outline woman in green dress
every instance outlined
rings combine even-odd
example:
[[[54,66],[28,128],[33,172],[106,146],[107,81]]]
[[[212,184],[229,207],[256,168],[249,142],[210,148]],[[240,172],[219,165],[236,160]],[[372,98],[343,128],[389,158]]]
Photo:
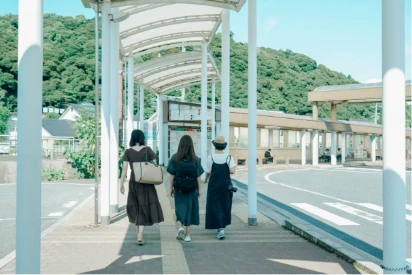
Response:
[[[190,243],[191,239],[190,235],[191,225],[200,225],[199,210],[199,199],[201,195],[200,181],[200,177],[204,172],[199,159],[195,154],[193,142],[191,136],[185,135],[180,140],[177,153],[171,157],[167,170],[170,175],[170,185],[171,189],[170,193],[173,198],[174,196],[175,206],[176,221],[179,227],[177,235],[177,240],[183,240]]]

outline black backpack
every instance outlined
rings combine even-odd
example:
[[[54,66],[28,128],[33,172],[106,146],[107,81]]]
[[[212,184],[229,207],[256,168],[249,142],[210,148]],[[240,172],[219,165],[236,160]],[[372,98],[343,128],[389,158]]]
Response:
[[[191,160],[183,159],[182,158],[177,165],[176,174],[174,180],[174,188],[182,193],[189,193],[196,189],[197,189],[198,185],[197,178],[197,167],[196,163]]]

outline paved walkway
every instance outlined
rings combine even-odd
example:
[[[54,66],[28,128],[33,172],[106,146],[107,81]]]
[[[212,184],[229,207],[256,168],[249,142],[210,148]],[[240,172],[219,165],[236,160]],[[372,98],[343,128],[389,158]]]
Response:
[[[89,201],[85,206],[74,214],[63,224],[45,237],[42,241],[42,255],[41,272],[58,274],[63,273],[114,273],[129,274],[138,273],[153,274],[157,273],[170,274],[206,273],[211,274],[224,273],[228,274],[243,273],[255,274],[268,273],[300,274],[307,273],[346,273],[355,274],[360,272],[351,265],[286,230],[261,214],[258,215],[259,226],[247,226],[247,205],[235,195],[233,207],[233,223],[226,231],[227,238],[222,241],[217,240],[214,231],[204,229],[206,185],[205,184],[201,201],[201,226],[192,228],[192,243],[182,243],[175,240],[176,228],[174,221],[173,201],[165,190],[169,190],[168,177],[166,183],[157,187],[166,220],[160,225],[146,228],[144,237],[146,245],[137,247],[135,228],[128,223],[125,211],[126,196],[120,196],[121,213],[113,218],[110,226],[95,227],[90,225],[93,221],[93,200]],[[0,269],[0,273],[15,273],[15,260]]]

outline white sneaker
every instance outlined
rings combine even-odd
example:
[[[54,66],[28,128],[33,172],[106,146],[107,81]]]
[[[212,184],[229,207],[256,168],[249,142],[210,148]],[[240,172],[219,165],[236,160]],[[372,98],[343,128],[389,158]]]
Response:
[[[185,231],[183,227],[180,227],[178,230],[178,232],[176,238],[178,240],[183,240],[185,235]]]
[[[188,235],[184,237],[184,241],[187,242],[191,242],[191,238],[190,235]]]
[[[225,238],[225,233],[223,229],[222,229],[218,231],[217,234],[217,239],[222,240]]]

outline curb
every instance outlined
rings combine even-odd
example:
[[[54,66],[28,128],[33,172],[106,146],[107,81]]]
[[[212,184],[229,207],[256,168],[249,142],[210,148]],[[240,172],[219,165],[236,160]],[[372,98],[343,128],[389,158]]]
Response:
[[[41,239],[42,239],[61,225],[65,222],[80,209],[85,205],[91,200],[94,198],[94,193],[93,193],[82,202],[75,207],[63,217],[55,223],[41,232]],[[16,255],[16,250],[15,250],[10,253],[1,259],[0,260],[0,269],[1,269],[6,265],[15,259]]]
[[[359,249],[351,246],[350,244],[339,244],[345,241],[341,241],[336,237],[331,235],[319,228],[293,215],[293,214],[269,201],[261,198],[262,194],[259,193],[258,198],[259,212],[272,219],[277,223],[286,229],[291,231],[312,243],[329,252],[334,254],[339,257],[358,268],[370,274],[383,274],[383,270],[379,267],[381,260],[367,255],[359,255],[362,254],[368,254]],[[247,203],[247,185],[234,179],[231,180],[237,185],[239,197]],[[353,251],[359,251],[357,253]]]

